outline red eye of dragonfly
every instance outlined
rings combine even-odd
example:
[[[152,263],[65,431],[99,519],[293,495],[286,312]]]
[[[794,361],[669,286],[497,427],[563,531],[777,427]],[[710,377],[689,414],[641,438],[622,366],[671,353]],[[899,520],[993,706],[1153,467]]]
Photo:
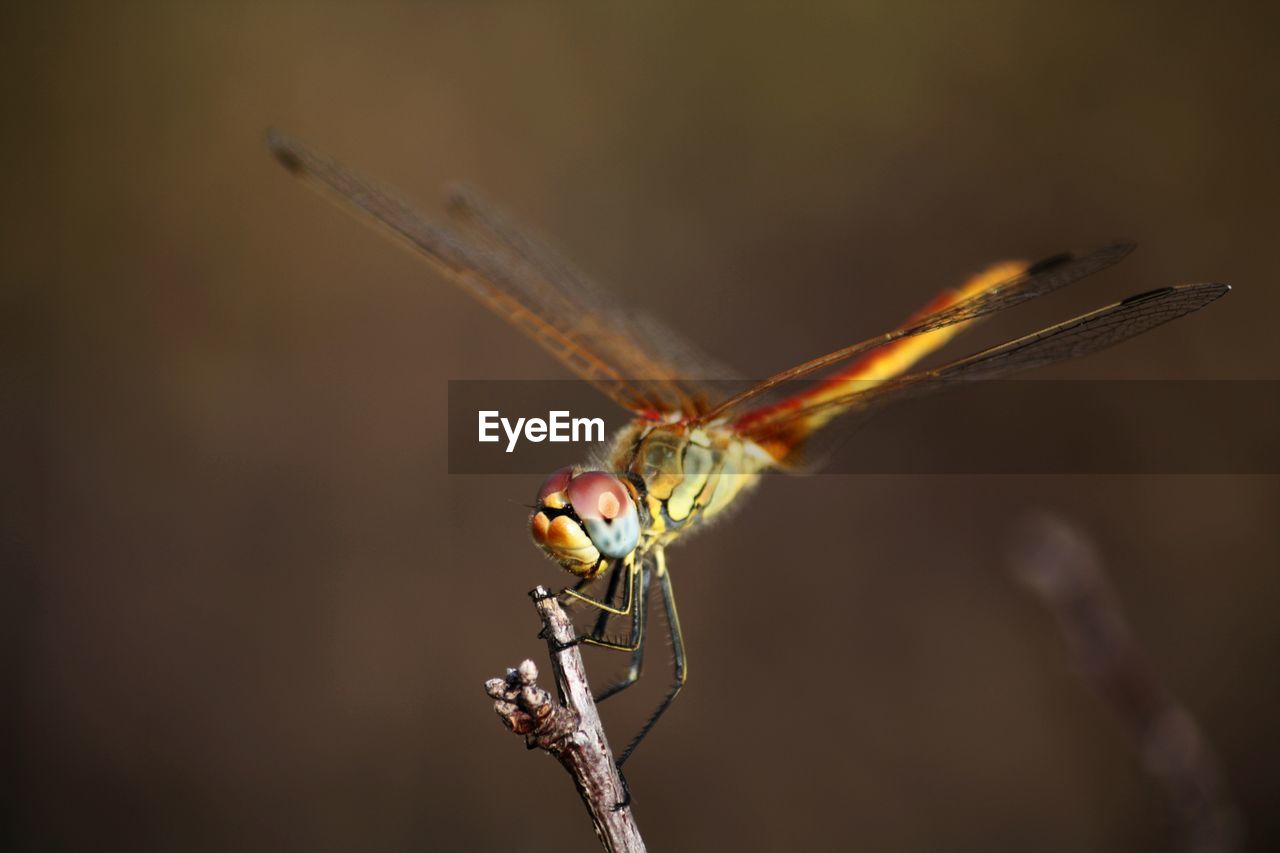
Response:
[[[542,505],[549,496],[555,493],[565,491],[571,479],[573,470],[572,466],[567,466],[551,473],[539,490],[537,497],[537,504]]]
[[[613,520],[623,513],[631,500],[629,492],[617,477],[603,472],[587,472],[569,481],[567,492],[571,505],[580,518],[587,519]]]

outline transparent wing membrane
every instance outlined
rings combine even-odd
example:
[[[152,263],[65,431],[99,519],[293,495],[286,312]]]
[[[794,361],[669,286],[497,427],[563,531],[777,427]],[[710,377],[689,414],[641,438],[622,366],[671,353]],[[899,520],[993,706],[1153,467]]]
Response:
[[[757,407],[761,405],[760,397],[783,384],[824,372],[835,371],[877,349],[914,337],[975,320],[1052,292],[1112,265],[1126,257],[1135,247],[1131,244],[1115,244],[1081,254],[1063,253],[1030,265],[1018,274],[959,301],[914,319],[897,329],[834,351],[779,373],[730,398],[702,417],[706,421],[722,418],[733,419],[744,415],[743,406],[753,400]]]
[[[752,425],[743,434],[783,451],[790,445],[799,446],[806,437],[838,416],[849,413],[866,414],[892,402],[937,390],[954,381],[992,379],[1016,372],[1096,352],[1205,307],[1227,293],[1231,287],[1217,282],[1169,287],[1144,293],[936,368],[882,381],[851,381],[851,391],[813,406],[786,410]]]
[[[455,223],[478,241],[505,255],[522,270],[522,281],[537,282],[554,291],[557,298],[575,304],[581,313],[577,331],[592,342],[594,349],[610,354],[621,366],[653,399],[662,400],[666,411],[702,412],[724,397],[723,389],[706,380],[732,379],[735,375],[649,314],[623,309],[610,295],[550,244],[515,226],[508,217],[472,188],[455,184],[449,190],[447,209]]]
[[[455,188],[448,205],[457,231],[429,222],[407,204],[333,160],[274,130],[267,140],[278,160],[290,171],[330,197],[391,233],[433,264],[436,269],[520,330],[584,379],[633,412],[651,415],[677,412],[692,416],[706,410],[716,400],[708,396],[714,391],[689,379],[693,374],[642,342],[652,335],[627,319],[628,313],[596,287],[583,274],[543,243],[518,229],[473,192]],[[679,351],[696,352],[691,344],[679,344]]]

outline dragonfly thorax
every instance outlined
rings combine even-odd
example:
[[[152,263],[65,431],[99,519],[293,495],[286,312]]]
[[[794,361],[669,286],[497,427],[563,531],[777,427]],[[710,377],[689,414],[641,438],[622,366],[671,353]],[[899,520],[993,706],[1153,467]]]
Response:
[[[641,534],[641,550],[656,544],[667,544],[723,511],[758,480],[761,471],[775,463],[759,446],[738,436],[728,427],[691,427],[681,423],[648,426],[638,423],[619,437],[612,462],[617,469],[627,471],[632,480],[642,484],[647,523]]]

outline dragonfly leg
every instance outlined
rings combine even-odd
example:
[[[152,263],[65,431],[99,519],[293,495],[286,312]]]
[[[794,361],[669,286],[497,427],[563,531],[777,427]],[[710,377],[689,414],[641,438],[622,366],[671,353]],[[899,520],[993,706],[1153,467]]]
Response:
[[[579,635],[567,643],[551,643],[555,652],[580,644],[586,644],[633,653],[641,647],[643,638],[643,620],[636,615],[642,608],[644,573],[637,568],[633,560],[615,562],[609,590],[604,601],[597,600],[578,591],[586,585],[581,581],[574,587],[563,590],[555,596],[569,596],[574,601],[579,601],[602,610],[601,618],[597,620],[596,629],[591,633]],[[617,643],[606,638],[603,633],[609,616],[631,616],[631,637],[628,643]],[[613,607],[609,602],[614,595],[622,573],[627,577],[627,592],[625,604],[621,607]]]
[[[644,632],[645,590],[644,580],[648,574],[635,565],[633,561],[625,564],[629,585],[626,606],[620,610],[604,607],[606,614],[631,615],[631,628],[629,640],[625,643],[619,643],[608,639],[602,635],[588,634],[577,637],[576,642],[619,651],[634,653],[642,648]]]
[[[623,573],[619,568],[619,564],[615,563],[609,573],[607,592],[602,600],[606,604],[611,605],[616,597]],[[582,579],[571,588],[556,594],[560,596],[572,597],[566,604],[572,605],[577,602],[587,600],[585,595],[578,595],[591,584],[595,582],[596,578],[591,577]],[[603,636],[611,613],[601,610],[591,634],[598,637]]]
[[[620,680],[600,691],[594,698],[597,703],[601,703],[637,682],[642,672],[644,653],[644,647],[642,641],[644,628],[647,621],[647,593],[651,576],[651,569],[645,565],[641,582],[642,596],[632,623],[631,643],[635,646],[627,672]],[[597,623],[597,629],[601,628],[601,623]]]
[[[612,604],[617,595],[623,573],[616,568],[611,572],[606,593],[603,600],[607,604]],[[604,635],[611,614],[606,611],[600,611],[591,635],[599,637]],[[575,585],[575,590],[582,585]]]
[[[580,579],[572,588],[562,590],[548,596],[558,598],[562,596],[572,595],[574,600],[592,601],[581,593],[587,587],[597,578],[591,577]],[[610,602],[616,593],[620,575],[617,563],[611,570],[608,590],[605,601]],[[567,643],[561,643],[545,636],[545,626],[538,636],[549,641],[553,647],[553,651],[558,652],[579,644],[583,638],[578,637]],[[608,618],[609,613],[602,613],[600,619],[597,624],[595,633],[600,633],[603,624]]]
[[[565,603],[581,602],[597,608],[609,615],[626,616],[630,615],[634,599],[633,591],[636,585],[632,579],[638,572],[635,565],[634,558],[628,558],[625,562],[619,561],[614,564],[613,573],[625,568],[629,580],[628,593],[626,604],[621,608],[614,608],[608,601],[612,596],[612,580],[609,594],[604,601],[593,598],[580,591],[589,582],[585,579],[572,587],[566,588],[555,594],[557,598],[565,597],[571,600]]]
[[[687,679],[687,661],[672,587],[663,552],[659,549],[656,553],[656,572],[671,637],[674,664],[673,683],[660,704],[623,752],[616,764],[620,767],[632,755],[639,744],[652,729],[658,720],[669,707],[683,687]]]
[[[616,812],[626,808],[632,803],[632,797],[628,782],[620,767],[617,770],[618,778],[621,784],[623,792],[623,799],[612,806],[612,810]]]

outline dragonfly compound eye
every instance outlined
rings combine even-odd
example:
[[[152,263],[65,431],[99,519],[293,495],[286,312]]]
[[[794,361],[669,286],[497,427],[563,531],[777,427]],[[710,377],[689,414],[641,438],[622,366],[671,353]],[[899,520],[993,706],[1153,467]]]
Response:
[[[550,475],[538,493],[537,504],[530,522],[533,539],[567,570],[584,578],[599,572],[606,561],[625,557],[635,549],[639,541],[640,522],[633,492],[621,479],[602,472],[586,472],[574,476],[574,469],[563,468]]]
[[[564,494],[573,475],[572,466],[559,469],[551,474],[546,480],[540,489],[537,496],[537,503],[539,507],[548,506],[559,509],[564,507],[564,502],[568,497]]]
[[[584,473],[572,479],[567,486],[566,493],[572,508],[581,521],[588,536],[602,556],[615,559],[625,557],[633,551],[638,543],[640,528],[638,511],[631,492],[621,479],[610,474],[596,471]]]

